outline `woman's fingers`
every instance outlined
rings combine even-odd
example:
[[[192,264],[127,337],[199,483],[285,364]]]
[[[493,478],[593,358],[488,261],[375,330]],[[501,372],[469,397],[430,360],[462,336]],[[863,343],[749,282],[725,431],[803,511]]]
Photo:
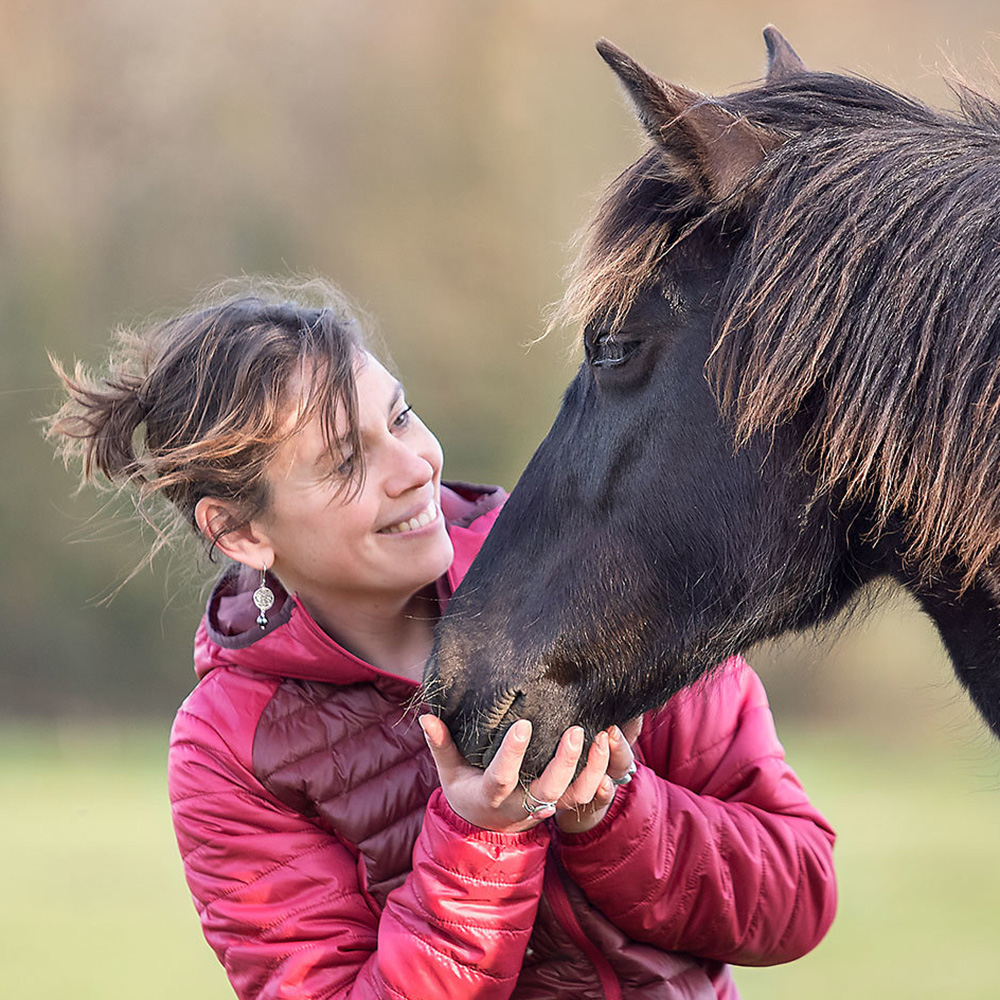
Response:
[[[453,741],[443,720],[426,713],[419,720],[434,759],[447,799],[456,812],[474,824],[491,829],[524,830],[555,813],[560,827],[565,831],[590,829],[603,816],[615,795],[615,785],[632,770],[634,758],[630,744],[638,736],[642,719],[633,720],[620,730],[616,725],[598,735],[588,749],[583,769],[576,771],[584,748],[584,729],[575,725],[564,731],[553,757],[540,776],[526,788],[521,784],[520,771],[533,730],[530,721],[523,718],[509,728],[491,764],[483,772],[469,764]]]
[[[560,800],[574,777],[579,759],[583,749],[584,733],[582,727],[572,726],[563,733],[552,759],[538,778],[533,781],[529,787],[531,796],[541,801],[556,802]]]
[[[586,764],[562,796],[559,804],[561,808],[575,808],[589,803],[593,800],[608,769],[609,761],[609,734],[605,730],[597,735],[590,747]]]
[[[580,799],[574,804],[559,809],[555,814],[556,823],[564,833],[581,833],[593,828],[604,816],[615,796],[615,787],[608,774],[602,774],[591,796],[584,801],[583,796],[590,793],[590,789],[580,792]],[[572,794],[576,794],[575,789],[571,789]],[[566,799],[570,798],[569,792]]]
[[[590,809],[596,813],[602,812],[609,806],[615,795],[615,786],[612,780],[606,774],[602,776],[597,789],[589,804]]]
[[[440,718],[428,713],[419,717],[418,721],[424,733],[426,741],[433,757],[443,784],[461,768],[469,766],[452,739],[445,723]]]
[[[507,732],[494,759],[486,770],[472,766],[459,751],[442,720],[426,713],[418,719],[436,765],[444,794],[451,808],[460,816],[476,826],[487,829],[515,831],[528,828],[538,820],[524,811],[521,805],[523,793],[518,786],[518,773],[531,732],[531,723],[523,719]]]
[[[634,755],[629,741],[625,733],[618,726],[613,726],[609,732],[609,760],[607,772],[612,779],[621,779],[627,776],[632,769],[634,761]]]
[[[632,746],[641,731],[642,718],[631,720],[621,728],[614,726],[597,736],[589,751],[587,764],[560,800],[555,819],[560,829],[567,833],[579,833],[592,829],[605,816],[617,790],[616,786],[627,782],[636,769]]]
[[[516,788],[519,782],[520,768],[531,736],[532,728],[530,720],[522,719],[514,723],[506,733],[496,754],[484,772],[484,778],[492,792],[492,796],[498,806]]]
[[[643,728],[644,716],[640,715],[628,721],[621,727],[621,731],[629,744],[634,745]]]

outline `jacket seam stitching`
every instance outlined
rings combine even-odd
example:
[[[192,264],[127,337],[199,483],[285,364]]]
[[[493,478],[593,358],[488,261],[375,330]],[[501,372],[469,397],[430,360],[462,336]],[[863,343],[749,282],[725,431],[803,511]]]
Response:
[[[473,963],[464,963],[436,946],[433,941],[413,928],[407,928],[411,935],[424,944],[426,948],[434,954],[440,956],[442,960],[456,967],[473,971],[495,982],[501,983],[508,982],[515,977],[499,975]]]
[[[280,861],[268,868],[258,873],[251,879],[241,882],[232,888],[213,897],[210,901],[206,901],[204,909],[206,911],[215,903],[228,899],[237,894],[243,889],[253,886],[270,875],[287,867],[291,861],[297,861],[326,849],[330,845],[320,844],[311,849],[296,854]],[[323,884],[323,880],[311,876],[307,876],[314,884]],[[202,839],[201,846],[208,846],[210,842]],[[245,836],[253,836],[251,833]]]

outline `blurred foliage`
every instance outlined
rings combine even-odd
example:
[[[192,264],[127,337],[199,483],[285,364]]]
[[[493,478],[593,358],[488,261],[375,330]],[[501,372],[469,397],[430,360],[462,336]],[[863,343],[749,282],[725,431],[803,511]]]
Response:
[[[187,649],[213,567],[199,567],[187,551],[132,580],[109,604],[99,604],[142,558],[145,542],[126,516],[129,502],[73,492],[73,478],[53,460],[35,419],[53,409],[58,397],[45,352],[100,363],[112,328],[182,308],[206,286],[237,273],[319,273],[332,277],[376,317],[411,398],[444,443],[451,477],[511,484],[547,428],[573,367],[572,331],[540,341],[546,304],[558,298],[570,240],[601,189],[639,150],[638,132],[592,42],[606,34],[660,73],[715,93],[759,77],[765,63],[760,28],[773,19],[812,66],[860,71],[939,103],[949,98],[933,67],[947,54],[960,66],[975,68],[996,17],[983,2],[843,2],[835,9],[785,0],[678,5],[654,0],[510,0],[506,2],[293,0],[187,0],[151,5],[122,0],[0,0],[0,83],[4,136],[0,151],[0,415],[6,473],[0,480],[0,625],[5,639],[0,684],[0,713],[6,716],[152,714],[166,720],[192,683]],[[943,701],[954,698],[935,638],[924,623],[891,612],[864,643],[788,644],[759,653],[780,711],[815,718],[857,716],[877,720],[913,686],[940,685]],[[844,667],[802,672],[800,662],[819,659],[818,647]]]

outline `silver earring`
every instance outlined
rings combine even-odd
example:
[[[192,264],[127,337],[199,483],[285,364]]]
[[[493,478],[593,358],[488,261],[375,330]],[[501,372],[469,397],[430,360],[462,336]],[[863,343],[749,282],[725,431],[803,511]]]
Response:
[[[273,606],[274,602],[274,595],[271,589],[266,586],[266,567],[262,567],[260,585],[253,593],[252,598],[254,605],[258,608],[260,612],[256,620],[261,629],[266,629],[268,622],[265,612]]]

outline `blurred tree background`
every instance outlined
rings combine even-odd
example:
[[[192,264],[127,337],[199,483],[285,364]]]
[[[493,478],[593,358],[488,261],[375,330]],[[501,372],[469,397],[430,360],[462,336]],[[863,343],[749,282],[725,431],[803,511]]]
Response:
[[[365,0],[166,0],[0,0],[0,431],[6,472],[0,477],[0,722],[42,721],[74,733],[87,724],[130,719],[163,731],[191,685],[190,639],[215,567],[196,564],[193,549],[160,560],[102,603],[143,557],[148,541],[126,516],[128,503],[74,492],[74,478],[53,457],[37,421],[59,402],[46,353],[101,364],[112,329],[176,311],[220,279],[241,274],[323,274],[374,315],[411,400],[444,443],[449,477],[512,484],[551,421],[576,362],[571,330],[542,339],[545,306],[559,298],[570,242],[602,189],[642,148],[637,128],[592,41],[605,34],[661,76],[719,94],[761,76],[766,61],[760,28],[775,22],[811,67],[861,73],[938,104],[953,103],[939,73],[950,62],[973,75],[996,48],[997,7],[986,0],[846,0],[834,6],[793,0],[703,0],[685,4],[656,0]],[[862,629],[785,641],[756,654],[782,724],[863,733],[876,747],[945,741],[980,764],[995,755],[950,676],[935,634],[907,602],[890,593]]]
[[[194,551],[178,553],[130,582],[110,603],[100,603],[140,560],[147,543],[120,502],[72,492],[74,481],[52,457],[35,418],[50,412],[59,398],[45,355],[101,363],[113,328],[185,307],[201,290],[230,275],[326,274],[375,315],[411,398],[444,442],[449,476],[511,485],[550,422],[573,368],[572,331],[532,344],[544,327],[544,306],[558,298],[571,240],[605,183],[636,155],[641,140],[611,76],[593,51],[592,40],[605,33],[659,73],[714,93],[758,77],[764,64],[761,24],[774,19],[812,66],[860,71],[936,102],[949,98],[934,68],[946,53],[961,66],[979,61],[995,19],[986,3],[845,4],[834,18],[790,2],[709,4],[423,0],[419,3],[225,0],[141,4],[127,0],[0,2],[0,80],[4,134],[0,196],[0,416],[7,472],[0,480],[0,626],[4,639],[0,712],[7,716],[168,715],[189,688],[188,641],[214,567],[192,568]],[[805,688],[795,683],[782,698],[802,710]],[[856,697],[830,690],[846,711]]]

